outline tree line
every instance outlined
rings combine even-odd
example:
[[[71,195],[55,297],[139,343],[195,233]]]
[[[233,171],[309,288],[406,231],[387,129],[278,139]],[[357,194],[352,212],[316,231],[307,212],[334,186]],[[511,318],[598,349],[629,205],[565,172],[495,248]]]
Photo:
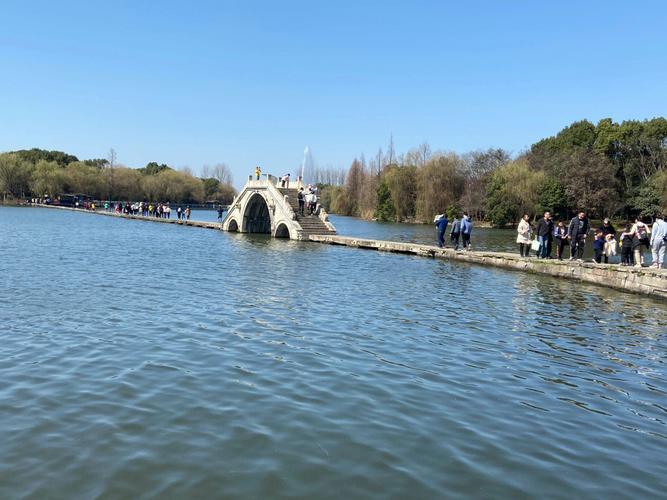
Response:
[[[190,169],[177,170],[165,164],[151,162],[139,170],[115,164],[115,153],[112,149],[107,159],[80,160],[75,156],[63,152],[31,149],[9,152],[0,154],[0,191],[4,199],[8,197],[19,199],[54,197],[64,194],[86,194],[98,200],[130,201],[145,200],[180,203],[218,202],[224,204],[231,203],[236,193],[228,167],[222,163],[212,167],[205,166],[202,171],[203,177],[195,177]]]
[[[582,208],[594,218],[648,216],[667,209],[667,120],[661,117],[648,120],[631,120],[618,123],[606,118],[594,124],[586,120],[574,122],[555,135],[541,140],[514,157],[502,149],[479,150],[464,154],[448,152],[432,152],[428,143],[396,156],[392,139],[385,153],[381,149],[369,160],[362,156],[353,160],[343,182],[320,184],[321,202],[332,213],[389,221],[430,222],[435,214],[446,212],[451,214],[465,210],[475,219],[489,222],[498,227],[517,222],[526,213],[533,215],[549,210],[559,218],[567,218]]]

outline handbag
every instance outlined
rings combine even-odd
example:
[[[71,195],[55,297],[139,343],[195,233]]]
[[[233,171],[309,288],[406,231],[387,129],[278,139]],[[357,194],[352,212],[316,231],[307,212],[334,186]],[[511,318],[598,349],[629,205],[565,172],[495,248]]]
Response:
[[[531,241],[531,250],[536,251],[538,251],[540,248],[540,244],[538,240],[536,239],[535,239]]]

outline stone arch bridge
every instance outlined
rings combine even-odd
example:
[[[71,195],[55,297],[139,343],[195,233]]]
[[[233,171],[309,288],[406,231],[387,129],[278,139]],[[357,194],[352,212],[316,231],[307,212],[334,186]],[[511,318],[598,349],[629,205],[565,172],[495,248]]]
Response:
[[[276,177],[269,175],[265,178],[260,180],[254,180],[251,176],[239,194],[235,198],[222,223],[222,229],[226,231],[248,233],[265,233],[277,238],[288,238],[296,240],[308,240],[310,235],[336,235],[335,227],[329,222],[327,213],[318,205],[316,212],[312,215],[299,216],[297,195],[299,188],[304,187],[300,180],[290,184],[289,188],[280,187],[280,182]]]

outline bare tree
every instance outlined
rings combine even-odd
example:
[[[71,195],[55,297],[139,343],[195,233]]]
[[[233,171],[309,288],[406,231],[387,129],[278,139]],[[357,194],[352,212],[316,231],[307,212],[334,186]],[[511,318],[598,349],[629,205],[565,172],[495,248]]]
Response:
[[[383,155],[382,148],[379,148],[377,153],[376,162],[376,174],[378,178],[379,178],[382,172],[383,166]]]
[[[393,165],[396,158],[395,157],[395,151],[393,137],[393,132],[390,136],[389,142],[387,150],[386,163],[388,165]]]
[[[409,151],[404,157],[402,163],[416,166],[421,168],[425,166],[428,162],[432,155],[432,152],[429,144],[425,142],[416,148]]]
[[[424,167],[427,163],[430,158],[432,153],[430,145],[426,141],[417,148],[418,159],[420,167]]]
[[[117,156],[114,148],[110,148],[109,153],[107,159],[107,173],[106,178],[107,190],[107,199],[112,200],[116,195],[116,188],[115,169]]]
[[[224,163],[218,163],[212,167],[210,175],[211,177],[216,179],[222,184],[226,184],[231,185],[233,181],[232,175],[230,170],[228,166]]]
[[[109,153],[107,159],[108,167],[110,168],[114,168],[116,164],[117,155],[115,150],[114,148],[110,148]]]

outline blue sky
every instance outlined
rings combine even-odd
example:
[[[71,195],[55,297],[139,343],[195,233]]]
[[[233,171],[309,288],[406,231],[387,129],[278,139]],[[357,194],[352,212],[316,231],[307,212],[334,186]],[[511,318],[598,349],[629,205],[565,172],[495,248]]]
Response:
[[[590,1],[586,2],[484,1],[452,2],[405,1],[271,2],[12,1],[3,1],[0,37],[0,151],[32,147],[64,150],[82,158],[106,157],[111,146],[117,151],[119,163],[139,167],[152,160],[198,171],[203,164],[228,163],[238,186],[257,163],[270,173],[296,172],[307,144],[319,166],[345,167],[361,153],[371,156],[393,136],[399,153],[427,140],[434,150],[464,151],[499,146],[515,153],[577,119],[641,119],[667,115],[667,2]]]

